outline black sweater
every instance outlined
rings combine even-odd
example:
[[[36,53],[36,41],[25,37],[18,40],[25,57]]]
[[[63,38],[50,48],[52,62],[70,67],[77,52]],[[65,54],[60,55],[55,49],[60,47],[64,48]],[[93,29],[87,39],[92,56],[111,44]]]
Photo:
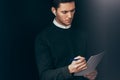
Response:
[[[86,41],[85,37],[83,33],[77,29],[75,29],[72,25],[72,27],[68,29],[64,29],[56,27],[54,24],[51,24],[51,25],[42,31],[38,36],[35,42],[35,49],[37,64],[38,67],[40,80],[86,80],[82,78],[84,77],[76,77],[69,73],[68,66],[72,61],[73,58],[79,55],[81,56],[85,56]]]

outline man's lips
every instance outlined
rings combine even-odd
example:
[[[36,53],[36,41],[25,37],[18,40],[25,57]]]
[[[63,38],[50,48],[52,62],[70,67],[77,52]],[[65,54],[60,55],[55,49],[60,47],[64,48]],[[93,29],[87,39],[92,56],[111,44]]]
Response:
[[[67,23],[71,23],[71,20],[66,20]]]

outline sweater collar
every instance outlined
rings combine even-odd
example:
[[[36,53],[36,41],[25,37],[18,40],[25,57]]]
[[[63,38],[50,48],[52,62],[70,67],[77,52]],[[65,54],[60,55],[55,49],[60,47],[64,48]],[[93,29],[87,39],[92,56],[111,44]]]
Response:
[[[55,25],[60,28],[64,29],[68,29],[72,26],[71,25],[65,26],[60,24],[54,19],[53,21],[54,25]]]

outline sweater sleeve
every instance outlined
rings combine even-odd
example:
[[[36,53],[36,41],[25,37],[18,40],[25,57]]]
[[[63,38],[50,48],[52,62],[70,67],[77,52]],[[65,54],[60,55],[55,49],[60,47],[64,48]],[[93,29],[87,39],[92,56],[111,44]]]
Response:
[[[35,48],[36,60],[39,73],[39,76],[40,80],[64,80],[72,78],[72,74],[69,73],[68,66],[58,68],[54,68],[53,60],[52,59],[50,54],[50,50],[48,46],[46,41],[42,39],[42,41],[40,37],[38,37],[35,42]]]

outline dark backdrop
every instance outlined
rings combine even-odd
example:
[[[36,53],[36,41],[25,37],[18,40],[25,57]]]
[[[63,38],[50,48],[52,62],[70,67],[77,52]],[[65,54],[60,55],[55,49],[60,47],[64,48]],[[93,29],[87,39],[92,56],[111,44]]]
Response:
[[[22,0],[18,1],[14,0],[0,0],[0,80],[37,80],[38,78],[37,68],[36,68],[34,52],[34,41],[37,34],[46,26],[43,26],[51,20],[51,14],[49,8],[49,0]]]

